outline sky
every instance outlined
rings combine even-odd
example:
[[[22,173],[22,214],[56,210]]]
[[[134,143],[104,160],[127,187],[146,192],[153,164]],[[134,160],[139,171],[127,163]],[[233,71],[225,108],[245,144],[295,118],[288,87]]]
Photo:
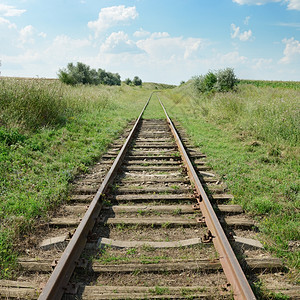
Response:
[[[57,78],[57,72],[71,62],[82,62],[96,69],[101,68],[121,75],[122,80],[138,76],[145,82],[155,82],[175,84],[188,80],[194,76],[229,67],[233,68],[238,78],[243,79],[276,80],[291,80],[300,81],[300,0],[123,0],[0,0],[0,76],[35,77]]]

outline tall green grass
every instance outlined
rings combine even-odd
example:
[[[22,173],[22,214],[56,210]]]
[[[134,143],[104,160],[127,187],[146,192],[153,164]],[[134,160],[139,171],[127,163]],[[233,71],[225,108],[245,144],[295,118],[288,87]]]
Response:
[[[0,79],[0,119],[2,123],[8,127],[20,127],[32,130],[44,126],[63,124],[65,123],[67,115],[67,104],[63,96],[62,86],[53,81],[32,80],[12,79]]]
[[[268,86],[258,87],[248,84],[240,85],[236,92],[205,95],[194,94],[191,81],[171,91],[164,91],[162,98],[171,116],[181,122],[197,146],[207,154],[209,163],[220,176],[227,182],[229,189],[235,197],[235,203],[241,204],[248,213],[252,214],[257,221],[261,232],[261,239],[266,247],[289,262],[292,271],[299,275],[299,249],[289,247],[289,243],[300,239],[300,196],[299,163],[300,145],[299,141],[300,133],[300,109],[299,105],[300,91],[293,89],[272,88]]]
[[[70,183],[76,174],[87,171],[88,167],[105,152],[110,142],[117,137],[129,121],[137,117],[149,96],[153,85],[144,84],[144,87],[114,86],[67,86],[55,81],[42,80],[0,79],[0,87],[0,200],[0,277],[8,278],[14,275],[14,264],[17,253],[13,249],[21,249],[22,240],[38,223],[46,220],[51,211],[67,199]]]
[[[183,94],[188,93],[188,97],[185,103],[194,114],[199,114],[209,120],[221,125],[230,126],[240,132],[245,132],[253,137],[267,142],[281,148],[295,146],[299,145],[300,133],[299,129],[300,121],[299,92],[292,89],[275,89],[270,87],[258,88],[252,85],[244,85],[239,88],[238,92],[221,93],[217,93],[213,95],[196,95],[189,91],[189,88],[181,88]]]

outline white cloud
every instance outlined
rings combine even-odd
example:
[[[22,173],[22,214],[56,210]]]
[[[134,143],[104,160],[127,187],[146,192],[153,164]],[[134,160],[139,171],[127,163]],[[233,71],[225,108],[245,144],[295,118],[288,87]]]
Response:
[[[293,62],[297,62],[300,63],[300,42],[292,37],[293,38],[287,39],[283,39],[282,42],[286,45],[284,50],[283,52],[284,56],[279,62],[284,64],[288,64]]]
[[[20,30],[20,38],[19,38],[22,44],[29,43],[34,43],[34,38],[33,38],[35,31],[34,27],[32,25],[28,25],[26,26]]]
[[[250,30],[246,31],[245,31],[239,35],[239,39],[242,41],[248,41],[252,36],[252,31]]]
[[[263,5],[267,3],[276,2],[280,2],[283,0],[234,0],[232,1],[241,5],[246,5],[244,4],[253,5]]]
[[[137,47],[135,43],[129,39],[128,35],[123,32],[124,31],[120,31],[118,32],[113,32],[105,41],[101,46],[100,48],[100,52],[105,53],[121,53],[130,52],[134,53],[142,52]]]
[[[287,23],[282,22],[275,24],[279,26],[289,27],[298,28],[300,29],[300,23]]]
[[[289,10],[300,10],[300,0],[289,0],[288,7]]]
[[[249,25],[250,17],[251,16],[247,16],[244,21],[245,26],[246,25]]]
[[[146,31],[142,28],[139,28],[141,29],[135,32],[134,33],[133,35],[138,38],[142,38],[150,35],[150,32]]]
[[[235,25],[236,24],[231,24],[231,28],[233,31],[231,34],[231,38],[238,38],[240,32],[240,28]]]
[[[41,32],[37,35],[43,38],[46,38],[47,36],[47,34],[43,32]]]
[[[240,31],[240,27],[236,26],[235,24],[231,24],[231,28],[233,32],[231,34],[231,38],[233,39],[237,38],[241,41],[249,41],[252,36],[252,32],[251,30],[245,31],[241,33]]]
[[[252,60],[253,64],[252,68],[256,70],[263,70],[270,67],[272,65],[273,61],[274,60],[270,58],[270,59],[261,58],[257,58]]]
[[[151,33],[151,38],[165,38],[170,36],[169,33],[165,32],[156,32],[152,34]]]
[[[170,37],[166,34],[152,34],[151,37],[146,39],[137,41],[137,46],[141,49],[145,51],[150,57],[159,60],[164,60],[173,61],[179,59],[187,59],[192,57],[197,51],[203,47],[205,43],[202,39],[196,38],[189,38],[185,39],[182,37]]]
[[[8,20],[4,18],[0,17],[0,26],[1,24],[8,25],[6,26],[10,29],[14,28],[15,29],[17,28],[16,24],[12,23]]]
[[[26,10],[24,9],[18,9],[13,6],[2,4],[0,4],[0,14],[4,16],[9,17],[19,16],[26,12]]]
[[[263,5],[269,3],[275,2],[287,3],[287,8],[290,10],[300,10],[300,0],[233,0],[233,2],[237,3],[240,5],[246,5],[244,4],[251,5]]]
[[[241,56],[238,51],[234,51],[224,54],[218,54],[216,58],[216,62],[222,66],[235,66],[246,63],[248,60],[248,58],[244,56]]]
[[[103,32],[109,28],[114,26],[120,23],[123,23],[128,21],[137,18],[138,14],[135,6],[131,7],[126,7],[123,5],[119,5],[121,6],[115,6],[104,8],[101,9],[97,20],[88,22],[88,27],[91,29],[95,31],[96,38],[99,34],[99,33]]]

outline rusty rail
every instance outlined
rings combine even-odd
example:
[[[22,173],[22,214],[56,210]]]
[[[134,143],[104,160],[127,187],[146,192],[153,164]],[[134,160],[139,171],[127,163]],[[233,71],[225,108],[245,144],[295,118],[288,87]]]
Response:
[[[115,177],[126,153],[146,108],[153,94],[153,92],[149,98],[113,164],[103,181],[78,227],[50,277],[45,287],[40,295],[39,300],[45,300],[60,299],[65,291],[74,270],[77,262],[85,246],[88,236],[94,225],[102,207],[102,197]],[[167,121],[174,136],[185,165],[199,195],[199,204],[207,225],[212,235],[212,239],[216,249],[220,256],[220,261],[224,270],[225,274],[233,289],[235,299],[256,299],[241,268],[237,260],[222,228],[196,173],[191,163],[177,132],[161,101],[158,97],[160,103],[166,115]]]
[[[126,153],[142,117],[143,114],[152,96],[153,92],[147,101],[134,126],[110,169],[103,181],[78,227],[75,232],[67,247],[63,253],[58,263],[38,299],[41,300],[59,300],[66,289],[73,272],[76,266],[76,264],[85,246],[88,236],[94,225],[102,207],[102,197],[105,193],[109,185],[115,177]]]
[[[234,298],[239,300],[246,299],[256,299],[256,298],[236,257],[229,242],[212,206],[204,189],[189,158],[187,153],[175,128],[167,113],[165,108],[158,95],[156,94],[161,105],[165,113],[168,123],[180,152],[184,163],[190,178],[194,184],[199,197],[198,198],[198,202],[209,231],[209,237],[212,238],[214,245],[219,254],[221,264],[225,274],[232,288],[234,294]]]

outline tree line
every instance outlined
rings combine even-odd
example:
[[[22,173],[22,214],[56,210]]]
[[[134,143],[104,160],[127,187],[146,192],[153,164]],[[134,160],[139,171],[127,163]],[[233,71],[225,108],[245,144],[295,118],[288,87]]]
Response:
[[[72,63],[68,63],[66,68],[59,69],[58,73],[58,77],[60,81],[66,84],[73,85],[81,84],[98,85],[100,84],[113,86],[114,85],[121,85],[121,76],[117,73],[106,72],[104,69],[98,68],[98,70],[94,69],[87,65],[81,62],[77,62],[76,66]],[[142,80],[136,75],[133,80],[127,79],[125,81],[126,84],[137,85],[142,85]]]

